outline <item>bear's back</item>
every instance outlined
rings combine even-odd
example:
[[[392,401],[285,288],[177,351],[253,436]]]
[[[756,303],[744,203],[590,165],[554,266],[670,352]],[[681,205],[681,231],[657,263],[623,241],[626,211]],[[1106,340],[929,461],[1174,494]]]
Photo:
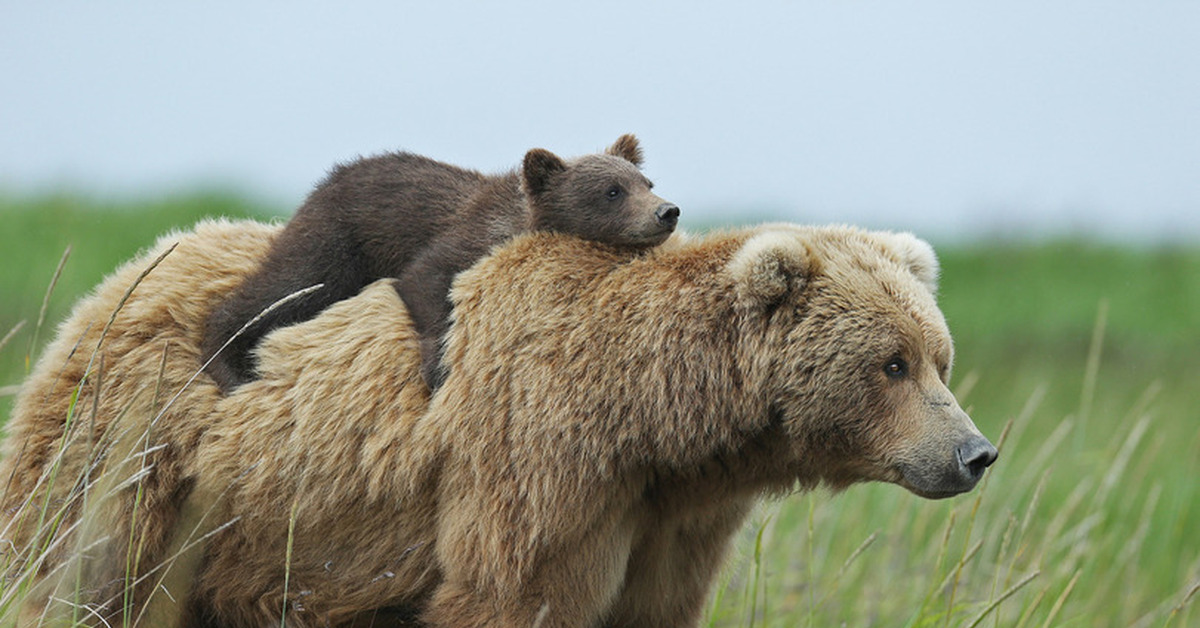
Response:
[[[391,259],[397,251],[417,251],[456,222],[455,217],[487,184],[490,178],[478,172],[406,152],[396,152],[361,159],[337,166],[317,187],[297,212],[292,222],[304,230],[347,229],[346,236],[366,253],[368,259]]]

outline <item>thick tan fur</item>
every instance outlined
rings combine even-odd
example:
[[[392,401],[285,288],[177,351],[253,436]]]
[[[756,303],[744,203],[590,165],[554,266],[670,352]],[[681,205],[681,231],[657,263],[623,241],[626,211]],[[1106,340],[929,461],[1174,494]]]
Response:
[[[101,466],[128,474],[121,453],[162,445],[144,458],[155,465],[140,483],[121,488],[106,502],[117,515],[81,529],[69,550],[108,535],[106,560],[88,560],[101,598],[123,574],[133,519],[144,571],[195,544],[193,591],[171,591],[184,624],[277,625],[286,607],[288,626],[347,625],[382,607],[412,608],[434,626],[695,626],[726,546],[757,497],[794,487],[882,479],[935,498],[968,489],[941,477],[958,441],[977,433],[944,387],[952,356],[949,334],[933,299],[937,265],[927,245],[907,235],[777,225],[694,238],[677,237],[639,257],[574,237],[541,233],[519,237],[460,276],[454,287],[455,319],[446,355],[452,375],[431,401],[420,378],[417,339],[395,291],[381,281],[308,322],[274,331],[258,350],[262,378],[223,398],[206,374],[183,386],[200,368],[197,347],[208,308],[252,269],[278,229],[250,223],[205,223],[192,234],[173,236],[110,278],[72,314],[20,393],[0,471],[14,478],[4,504],[9,517],[38,486],[60,447],[70,388],[80,379],[95,337],[140,269],[172,240],[181,244],[136,289],[107,336],[92,442],[112,440],[113,425],[137,435],[158,415],[148,439],[110,448]],[[173,604],[141,588],[132,607],[161,617]],[[78,477],[88,450],[80,437],[63,458],[66,477]],[[76,408],[76,426],[92,425],[89,386]],[[903,355],[911,376],[891,379],[883,367]],[[50,493],[65,500],[68,487],[56,482]],[[181,388],[183,394],[164,412],[162,403]],[[66,561],[65,548],[42,571]],[[119,620],[119,605],[104,612]]]

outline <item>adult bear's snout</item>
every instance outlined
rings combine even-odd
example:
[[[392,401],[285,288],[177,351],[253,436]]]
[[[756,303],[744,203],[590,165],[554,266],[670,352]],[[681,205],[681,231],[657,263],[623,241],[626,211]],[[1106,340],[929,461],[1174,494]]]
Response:
[[[921,452],[899,465],[903,477],[902,484],[918,495],[933,499],[945,498],[972,490],[982,478],[986,469],[996,461],[998,453],[994,445],[971,425],[969,429],[953,435],[941,434],[942,438],[936,438],[917,448]]]
[[[679,207],[672,203],[667,202],[658,206],[655,213],[655,217],[660,225],[673,228],[677,223],[680,212]]]
[[[986,468],[990,466],[998,458],[998,451],[986,437],[976,436],[957,447],[956,452],[959,468],[965,479],[973,484],[981,478]]]

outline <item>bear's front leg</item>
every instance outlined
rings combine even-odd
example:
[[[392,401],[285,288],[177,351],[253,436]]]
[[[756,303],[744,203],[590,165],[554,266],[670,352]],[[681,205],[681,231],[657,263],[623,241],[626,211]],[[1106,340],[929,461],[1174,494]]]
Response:
[[[746,498],[697,508],[694,512],[651,515],[633,547],[622,592],[606,625],[612,628],[684,628],[698,625],[711,585],[721,566],[728,544],[754,503],[752,499]]]
[[[498,547],[494,544],[473,542],[479,538],[439,539],[439,553],[445,578],[436,591],[422,619],[432,626],[445,627],[577,628],[606,626],[625,578],[632,542],[632,524],[611,520],[561,539],[550,546],[541,545],[529,562],[511,555],[495,556],[477,550],[482,546]]]

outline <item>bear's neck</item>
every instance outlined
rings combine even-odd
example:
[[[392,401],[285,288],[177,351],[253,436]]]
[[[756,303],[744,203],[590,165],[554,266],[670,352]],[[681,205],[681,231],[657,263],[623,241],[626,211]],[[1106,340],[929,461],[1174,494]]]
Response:
[[[791,466],[781,462],[792,459],[791,446],[780,424],[772,422],[762,430],[732,443],[732,447],[718,449],[691,465],[647,468],[644,472],[644,500],[665,512],[682,512],[704,507],[736,502],[767,493],[781,493],[791,490],[795,485],[797,474]]]

